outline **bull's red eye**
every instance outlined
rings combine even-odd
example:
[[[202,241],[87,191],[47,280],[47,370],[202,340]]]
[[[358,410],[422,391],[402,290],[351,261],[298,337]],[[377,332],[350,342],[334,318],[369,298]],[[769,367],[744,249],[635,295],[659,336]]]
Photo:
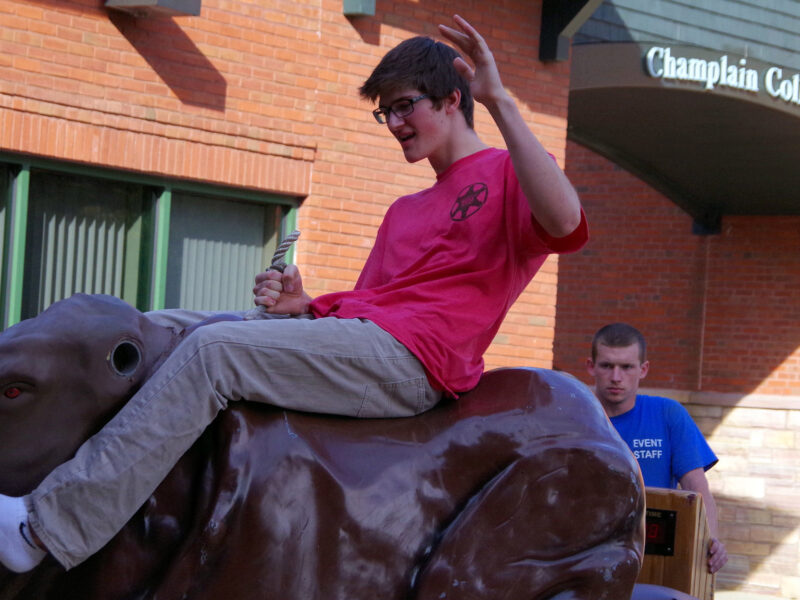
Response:
[[[21,391],[18,387],[10,387],[5,390],[4,395],[8,398],[12,399],[17,397],[20,395]]]

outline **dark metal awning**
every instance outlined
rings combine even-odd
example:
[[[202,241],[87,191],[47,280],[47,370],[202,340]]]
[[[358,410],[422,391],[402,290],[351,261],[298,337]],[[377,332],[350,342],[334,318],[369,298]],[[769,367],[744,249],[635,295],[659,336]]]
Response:
[[[800,215],[800,103],[792,100],[793,71],[697,48],[673,47],[667,52],[637,43],[581,44],[573,47],[571,88],[569,99],[569,137],[599,153],[643,179],[679,205],[702,226],[713,231],[722,215]],[[684,58],[675,77],[664,77],[664,56],[671,61]],[[711,78],[718,70],[729,71],[732,66],[730,85],[714,84]],[[770,90],[782,89],[783,97],[770,94],[763,83],[768,76]],[[691,71],[687,57],[694,57]],[[688,74],[696,79],[679,78]],[[666,66],[675,69],[675,61]]]

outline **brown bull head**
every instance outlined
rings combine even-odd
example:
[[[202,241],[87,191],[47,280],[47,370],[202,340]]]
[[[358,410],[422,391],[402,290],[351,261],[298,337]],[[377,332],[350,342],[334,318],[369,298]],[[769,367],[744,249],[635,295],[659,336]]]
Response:
[[[0,457],[0,494],[21,495],[30,491],[56,466],[71,457],[83,441],[97,431],[142,384],[173,345],[176,335],[172,330],[155,325],[130,305],[112,296],[79,294],[54,304],[37,317],[20,322],[0,334],[0,438],[4,447]]]

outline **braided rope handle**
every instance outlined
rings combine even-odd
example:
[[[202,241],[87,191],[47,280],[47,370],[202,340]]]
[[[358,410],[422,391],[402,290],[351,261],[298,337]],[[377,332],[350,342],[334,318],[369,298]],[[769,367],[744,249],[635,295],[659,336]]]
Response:
[[[272,258],[270,265],[266,270],[276,270],[283,272],[287,265],[283,259],[294,242],[300,237],[300,230],[293,230],[278,246]]]
[[[284,238],[275,250],[270,264],[266,270],[275,270],[283,273],[288,264],[284,260],[285,256],[292,245],[300,236],[300,230],[294,230]],[[243,320],[252,320],[265,318],[267,314],[266,307],[262,305],[259,305],[254,308],[246,312],[243,316]]]

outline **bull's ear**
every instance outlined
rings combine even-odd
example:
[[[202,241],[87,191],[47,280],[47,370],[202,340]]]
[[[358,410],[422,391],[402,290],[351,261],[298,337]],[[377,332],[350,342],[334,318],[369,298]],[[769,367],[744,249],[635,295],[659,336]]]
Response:
[[[114,373],[122,377],[129,377],[134,374],[142,362],[143,358],[142,351],[138,344],[131,340],[125,339],[117,342],[108,356],[108,363]]]

